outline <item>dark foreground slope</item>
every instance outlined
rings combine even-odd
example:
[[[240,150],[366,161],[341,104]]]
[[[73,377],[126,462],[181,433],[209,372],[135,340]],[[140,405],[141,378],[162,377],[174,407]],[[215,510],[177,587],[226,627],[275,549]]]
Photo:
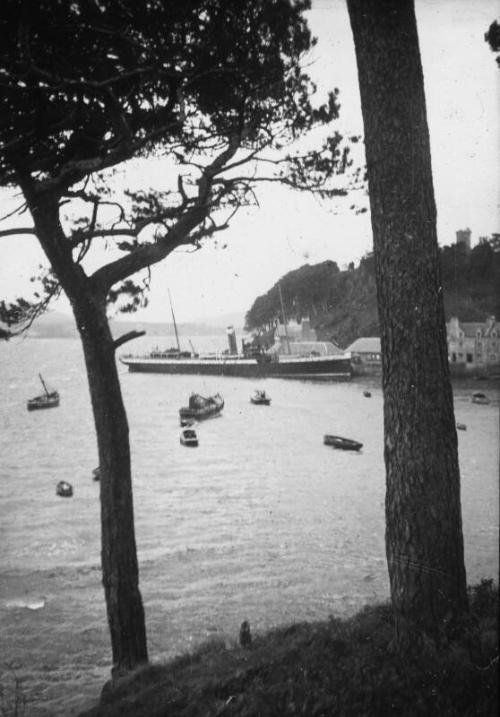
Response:
[[[97,706],[83,713],[81,717],[196,717],[216,715],[250,717],[321,716],[384,717],[388,715],[452,717],[497,715],[498,705],[498,590],[490,581],[484,581],[471,590],[471,618],[461,637],[438,650],[430,643],[402,660],[390,650],[393,633],[390,607],[386,605],[367,608],[350,620],[331,619],[324,623],[299,624],[273,631],[255,639],[250,647],[228,647],[222,642],[206,643],[196,653],[178,658],[167,664],[147,667],[132,674],[112,690],[107,685]]]

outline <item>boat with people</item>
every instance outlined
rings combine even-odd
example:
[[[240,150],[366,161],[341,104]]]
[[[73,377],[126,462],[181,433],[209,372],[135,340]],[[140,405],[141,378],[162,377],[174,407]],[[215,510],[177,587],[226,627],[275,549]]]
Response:
[[[357,441],[343,437],[329,434],[324,435],[323,443],[338,449],[354,451],[358,451],[362,448],[363,444]]]
[[[49,391],[40,373],[39,377],[43,387],[44,393],[27,401],[27,410],[29,411],[41,409],[45,409],[59,406],[60,398],[58,391],[55,390]]]
[[[56,486],[56,495],[63,497],[73,497],[73,487],[69,482],[65,481],[59,481]]]
[[[181,350],[175,317],[172,310],[177,347],[165,349],[156,348],[144,355],[120,355],[120,361],[132,372],[175,374],[193,374],[256,378],[270,377],[335,381],[350,380],[352,375],[351,354],[344,352],[331,341],[317,341],[315,332],[304,319],[299,326],[295,327],[296,337],[292,335],[285,318],[272,329],[273,336],[265,343],[260,336],[254,336],[252,341],[243,341],[241,351],[238,350],[234,327],[227,326],[228,348],[218,353],[200,354],[191,345],[191,351]]]
[[[250,402],[255,405],[270,405],[271,401],[271,397],[267,394],[265,390],[256,389],[254,393],[250,398]]]
[[[198,441],[198,437],[196,431],[192,428],[185,428],[181,431],[180,438],[180,443],[185,446],[192,447],[197,447],[199,442]]]
[[[490,400],[484,393],[480,392],[474,392],[472,396],[472,402],[478,404],[482,404],[486,405],[490,403]]]
[[[197,393],[193,392],[189,398],[188,406],[179,409],[179,413],[181,421],[186,419],[203,420],[220,414],[224,406],[224,401],[221,395],[217,393],[212,396],[204,397]]]

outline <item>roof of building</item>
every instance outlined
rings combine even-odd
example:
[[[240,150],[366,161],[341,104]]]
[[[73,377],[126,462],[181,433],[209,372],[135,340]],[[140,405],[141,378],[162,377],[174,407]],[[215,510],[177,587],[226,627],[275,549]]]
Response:
[[[360,337],[354,341],[351,345],[346,348],[346,352],[357,353],[381,353],[381,345],[379,337]]]
[[[270,350],[275,353],[287,354],[289,345],[289,352],[293,355],[308,356],[316,354],[321,356],[328,355],[334,355],[343,354],[344,352],[331,342],[325,341],[295,341],[291,340],[288,342],[276,342]]]
[[[484,322],[463,322],[456,319],[451,319],[447,324],[448,328],[451,326],[453,321],[458,322],[458,328],[463,331],[465,337],[471,338],[476,337],[479,331],[482,337],[486,337],[490,335],[492,330],[494,329],[498,332],[496,321],[494,316],[492,316]]]
[[[476,336],[478,330],[483,335],[485,328],[484,322],[460,322],[459,325],[460,329],[464,332],[464,335],[468,337],[472,337]]]

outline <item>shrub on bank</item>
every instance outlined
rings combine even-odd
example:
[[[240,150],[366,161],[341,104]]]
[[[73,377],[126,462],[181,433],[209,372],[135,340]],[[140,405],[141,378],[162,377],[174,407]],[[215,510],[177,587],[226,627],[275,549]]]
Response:
[[[104,690],[99,704],[79,717],[197,717],[213,715],[228,717],[334,717],[374,717],[392,715],[415,717],[491,716],[498,712],[498,587],[490,580],[484,580],[470,590],[471,613],[466,625],[457,638],[437,648],[434,643],[426,642],[402,658],[389,649],[394,632],[390,605],[369,606],[352,618],[343,620],[332,618],[326,622],[293,624],[256,637],[248,648],[235,647],[229,650],[221,640],[205,643],[195,653],[180,657],[165,665],[148,666],[124,678],[115,687]]]

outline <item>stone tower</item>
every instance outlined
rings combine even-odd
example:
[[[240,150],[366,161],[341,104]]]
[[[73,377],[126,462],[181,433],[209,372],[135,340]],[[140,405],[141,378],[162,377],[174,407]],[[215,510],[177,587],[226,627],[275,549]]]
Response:
[[[457,245],[464,245],[466,252],[469,252],[471,248],[471,230],[468,228],[456,231],[456,239]]]

